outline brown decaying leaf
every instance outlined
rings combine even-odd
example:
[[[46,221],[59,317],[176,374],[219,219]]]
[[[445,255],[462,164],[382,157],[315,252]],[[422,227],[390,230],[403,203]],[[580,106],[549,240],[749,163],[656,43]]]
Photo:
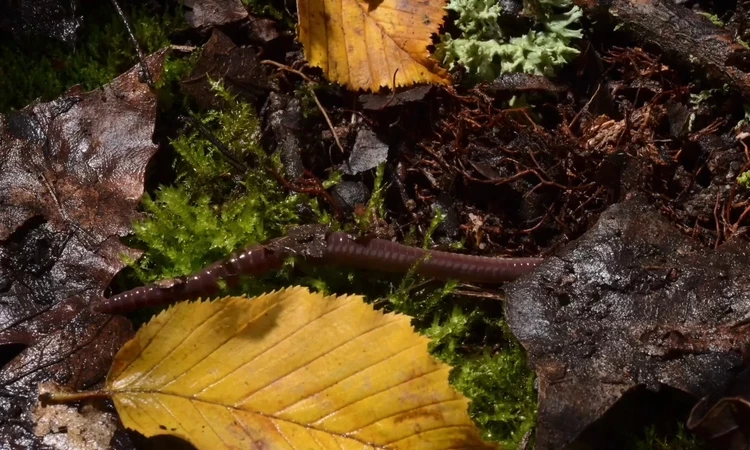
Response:
[[[422,101],[425,97],[433,88],[432,86],[418,86],[397,93],[377,94],[364,94],[358,97],[363,109],[370,110],[380,110],[385,108],[398,106],[413,102]]]
[[[247,11],[240,0],[183,0],[179,1],[191,10],[185,13],[186,22],[192,27],[197,28],[203,28],[217,26],[239,21],[248,17]]]
[[[237,47],[227,35],[216,29],[214,29],[210,38],[201,51],[201,55],[189,77],[181,82],[181,89],[190,96],[194,97],[200,106],[209,109],[219,109],[224,106],[226,102],[215,94],[211,87],[210,80],[222,79],[223,83],[231,92],[239,95],[246,100],[253,101],[261,94],[269,90],[271,86],[254,50],[249,47]]]
[[[46,439],[34,433],[33,413],[39,383],[49,381],[76,390],[101,382],[116,351],[133,333],[128,319],[94,314],[88,307],[91,301],[101,295],[113,276],[124,267],[122,253],[134,257],[139,254],[120,244],[118,237],[128,233],[142,193],[145,167],[157,148],[152,141],[156,112],[156,96],[139,78],[139,69],[135,67],[103,88],[87,93],[74,89],[55,101],[32,105],[18,112],[0,117],[0,204],[3,210],[0,220],[0,342],[7,353],[9,344],[23,345],[23,350],[0,369],[0,388],[4,393],[0,402],[0,448],[34,448]],[[147,59],[152,74],[158,79],[166,53],[162,51]]]
[[[614,206],[605,212],[591,231],[540,266],[534,273],[510,286],[507,291],[507,318],[512,331],[528,352],[530,363],[539,375],[539,420],[536,446],[539,450],[562,449],[617,402],[627,392],[640,385],[654,390],[663,384],[699,397],[724,390],[734,376],[734,372],[742,363],[742,350],[750,344],[750,335],[742,321],[750,315],[750,279],[746,245],[738,242],[725,245],[722,251],[708,251],[678,232],[655,210],[636,198]]]
[[[2,14],[0,14],[0,30],[6,31],[18,37],[23,37],[27,35],[36,35],[53,37],[72,45],[75,41],[81,26],[82,19],[76,10],[78,1],[72,0],[34,0],[36,1],[2,2]],[[11,89],[14,87],[3,84],[3,89]]]
[[[714,447],[729,450],[747,450],[750,446],[750,398],[750,368],[746,368],[737,377],[727,390],[719,395],[710,395],[705,397],[694,406],[688,421],[688,427],[693,430],[704,439],[710,442]]]
[[[444,19],[446,0],[384,0],[380,1],[348,0],[298,0],[299,38],[305,49],[305,57],[311,65],[321,68],[328,79],[353,90],[369,89],[376,93],[383,85],[392,88],[419,83],[448,84],[448,74],[430,56],[428,48],[432,43],[432,34],[437,32]]]

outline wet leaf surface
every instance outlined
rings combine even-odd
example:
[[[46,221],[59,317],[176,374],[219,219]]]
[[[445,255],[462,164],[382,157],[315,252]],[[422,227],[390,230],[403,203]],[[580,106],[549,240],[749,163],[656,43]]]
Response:
[[[218,30],[214,30],[211,37],[202,50],[201,56],[188,79],[182,81],[182,89],[189,95],[193,96],[199,105],[206,108],[219,108],[225,105],[223,100],[215,95],[211,88],[210,80],[222,80],[227,87],[234,93],[240,94],[246,99],[251,101],[267,91],[271,86],[254,50],[249,47],[237,47],[227,35]]]
[[[745,450],[750,448],[750,436],[748,432],[750,428],[750,369],[745,369],[737,377],[727,390],[719,395],[708,395],[695,405],[687,424],[691,429],[718,448],[730,450]]]
[[[35,430],[41,411],[35,412],[39,383],[51,381],[65,388],[78,389],[90,387],[102,381],[116,352],[132,333],[131,323],[123,317],[110,317],[94,313],[87,307],[101,295],[113,276],[124,267],[123,254],[133,258],[139,254],[119,243],[119,237],[128,233],[142,193],[146,164],[157,149],[152,141],[156,112],[155,96],[146,84],[139,81],[139,68],[134,68],[101,89],[86,93],[75,90],[52,102],[33,105],[0,118],[0,204],[3,210],[0,226],[0,341],[4,364],[0,372],[0,447],[29,448],[54,441],[54,436]],[[152,75],[159,77],[166,52],[159,52],[148,59]],[[46,420],[44,430],[55,433],[56,425]]]
[[[505,92],[543,91],[554,93],[564,92],[568,87],[554,82],[548,78],[543,76],[520,73],[507,73],[500,76],[491,82],[483,86],[483,89],[490,93]]]
[[[655,210],[636,197],[609,208],[590,231],[546,262],[537,271],[509,287],[507,303],[508,320],[512,330],[529,354],[530,363],[539,375],[539,417],[537,449],[562,449],[609,409],[627,392],[641,386],[654,391],[665,385],[686,392],[697,398],[723,391],[733,379],[743,360],[742,352],[750,342],[746,320],[750,314],[750,283],[746,243],[739,241],[728,243],[716,251],[709,251],[678,232]]]
[[[342,167],[342,171],[347,174],[352,175],[370,170],[375,168],[386,161],[388,155],[389,145],[381,140],[375,132],[366,128],[361,128],[357,133],[348,161]]]
[[[75,41],[81,25],[81,18],[77,11],[78,0],[50,0],[18,1],[4,0],[0,2],[0,30],[6,31],[19,37],[27,35],[37,35],[55,38],[71,44]]]
[[[235,22],[246,18],[249,15],[240,0],[184,0],[184,5],[191,10],[186,13],[186,21],[191,27],[198,28],[211,27]]]

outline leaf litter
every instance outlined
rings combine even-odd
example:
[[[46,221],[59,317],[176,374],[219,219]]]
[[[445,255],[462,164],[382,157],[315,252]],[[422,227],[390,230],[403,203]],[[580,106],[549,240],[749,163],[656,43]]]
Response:
[[[573,65],[580,75],[563,74],[570,89],[551,104],[546,97],[532,108],[509,110],[501,102],[509,97],[532,91],[555,93],[559,88],[542,80],[501,80],[496,89],[472,90],[432,89],[417,101],[407,101],[392,109],[387,102],[398,97],[385,95],[385,104],[361,117],[375,132],[384,133],[395,148],[385,166],[388,214],[372,223],[392,233],[405,223],[427,230],[436,204],[450,196],[464,246],[474,252],[505,255],[554,254],[569,241],[582,237],[609,205],[623,201],[629,191],[643,191],[676,228],[699,244],[712,248],[743,235],[747,193],[735,184],[735,179],[747,166],[741,142],[736,139],[731,120],[742,116],[738,99],[715,92],[698,104],[691,96],[707,85],[699,80],[697,89],[658,57],[636,47],[622,48],[596,42]],[[716,356],[729,358],[718,369],[726,368],[735,358],[733,331],[716,322],[713,329],[723,340],[670,324],[652,325],[643,331],[645,353],[634,352],[641,360],[679,362]],[[300,174],[325,179],[331,167],[339,167],[347,156],[328,152],[332,137],[320,115],[308,114],[302,101],[298,104],[303,119],[279,133],[295,134]],[[722,406],[721,393],[732,376],[696,378],[692,386],[677,377],[667,379],[656,363],[643,369],[644,377],[631,376],[630,382],[654,388],[661,383],[689,391],[694,397],[716,390],[703,404]],[[585,411],[586,423],[571,424],[539,419],[539,436],[578,436],[588,423],[605,416],[605,409]],[[320,97],[336,129],[358,129],[350,126],[356,120],[344,95],[334,93]],[[300,86],[291,74],[279,72],[278,96],[285,102],[296,96],[289,94]],[[299,48],[286,44],[283,55],[275,54],[276,59],[299,68]],[[551,409],[567,407],[565,395],[541,398]],[[373,189],[372,176],[365,172],[351,178]],[[499,344],[497,337],[485,337],[484,348]],[[628,384],[627,373],[614,381],[619,388]],[[709,423],[697,409],[693,423]],[[658,341],[664,325],[669,328],[666,342]],[[687,365],[685,373],[700,373],[698,366]],[[653,290],[660,292],[664,280],[656,280]],[[725,414],[713,413],[706,417],[725,419]],[[658,2],[642,2],[651,8]],[[718,109],[727,114],[717,119]],[[616,2],[620,9],[629,2]],[[356,207],[346,217],[358,214]],[[584,247],[589,235],[580,239]],[[679,254],[675,263],[684,263]],[[577,387],[590,386],[588,380]]]
[[[601,215],[596,225],[582,237],[547,260],[539,270],[508,288],[506,306],[510,328],[528,352],[530,363],[539,377],[539,421],[555,426],[540,427],[536,443],[538,450],[564,448],[596,420],[639,385],[654,391],[670,387],[686,392],[696,399],[725,390],[743,364],[743,355],[750,344],[750,336],[743,322],[750,318],[750,282],[747,259],[748,245],[739,241],[728,244],[718,251],[707,252],[689,238],[675,233],[671,224],[655,212],[643,199],[633,198],[611,207]],[[612,436],[605,430],[593,447],[604,445]],[[640,414],[632,409],[622,414]]]
[[[0,224],[0,277],[3,281],[0,310],[0,342],[7,351],[14,344],[17,354],[7,354],[8,361],[0,371],[0,381],[4,394],[0,401],[1,445],[26,447],[42,443],[47,437],[32,433],[38,383],[52,381],[69,389],[80,389],[100,382],[117,350],[133,334],[130,322],[122,317],[108,317],[91,312],[87,306],[101,296],[114,275],[125,266],[122,255],[134,258],[140,254],[120,243],[119,238],[129,233],[143,189],[146,165],[156,150],[152,137],[156,115],[156,100],[152,91],[139,80],[139,69],[135,67],[99,90],[86,93],[74,89],[55,101],[36,104],[0,118],[0,199],[5,213]],[[159,75],[166,53],[162,51],[150,57],[148,63],[153,74]]]

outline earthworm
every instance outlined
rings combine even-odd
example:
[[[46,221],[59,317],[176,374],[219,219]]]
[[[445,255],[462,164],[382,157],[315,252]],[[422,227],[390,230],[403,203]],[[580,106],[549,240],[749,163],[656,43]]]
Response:
[[[300,254],[305,260],[318,264],[333,264],[347,267],[392,272],[406,272],[413,268],[417,274],[439,279],[455,279],[460,281],[493,284],[513,280],[531,271],[542,262],[542,258],[498,258],[459,254],[434,250],[427,250],[377,238],[354,238],[343,232],[330,232],[321,237],[320,248],[311,251],[304,247],[305,243],[295,242],[278,245],[255,245],[207,267],[198,273],[123,292],[93,305],[95,311],[105,313],[126,313],[143,307],[161,305],[194,298],[215,296],[221,289],[220,281],[224,281],[231,285],[241,275],[261,275],[280,268],[285,258]]]
[[[345,232],[333,232],[328,235],[325,253],[322,259],[327,263],[372,270],[395,272],[406,272],[413,267],[418,274],[438,279],[454,279],[465,282],[486,283],[491,284],[514,280],[530,271],[542,262],[542,258],[497,258],[460,254],[434,250],[427,250],[381,239],[354,239]]]
[[[210,297],[219,293],[221,289],[220,281],[224,281],[230,285],[235,284],[239,275],[262,275],[269,272],[280,269],[287,255],[283,252],[272,252],[260,245],[256,245],[247,248],[241,252],[234,254],[228,258],[214,263],[192,275],[171,279],[126,291],[96,303],[92,307],[94,311],[112,314],[122,314],[146,307],[158,306],[176,302],[182,300],[204,297]]]

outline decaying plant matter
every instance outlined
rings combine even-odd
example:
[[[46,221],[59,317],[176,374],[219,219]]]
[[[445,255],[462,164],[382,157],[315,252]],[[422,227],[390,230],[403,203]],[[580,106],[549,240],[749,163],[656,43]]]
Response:
[[[516,448],[556,448],[602,441],[621,448],[696,449],[713,442],[722,448],[741,449],[748,393],[745,382],[747,309],[744,247],[750,213],[746,51],[748,8],[742,0],[725,9],[718,4],[657,1],[451,2],[450,10],[432,9],[453,39],[492,40],[491,46],[520,45],[486,53],[492,65],[465,58],[449,68],[453,81],[361,95],[341,87],[303,56],[311,50],[295,41],[296,6],[288,2],[217,0],[185,2],[138,1],[124,7],[136,39],[148,53],[174,43],[172,55],[147,73],[136,67],[104,89],[95,89],[138,62],[124,27],[85,2],[57,17],[82,23],[76,52],[15,36],[0,46],[0,86],[2,113],[0,147],[9,152],[0,175],[0,203],[9,212],[0,219],[0,291],[7,320],[0,335],[4,357],[0,380],[8,401],[0,406],[5,445],[48,444],[76,438],[84,424],[98,420],[115,448],[140,448],[140,441],[92,403],[76,408],[46,409],[35,404],[38,381],[56,381],[55,391],[87,389],[100,382],[116,348],[131,334],[126,317],[95,314],[88,308],[127,290],[156,283],[168,294],[191,274],[243,248],[283,237],[299,226],[325,226],[327,237],[357,236],[372,240],[344,246],[369,253],[369,241],[399,256],[406,247],[421,260],[427,250],[502,258],[544,257],[546,262],[517,282],[497,286],[481,283],[438,282],[406,261],[390,269],[409,270],[408,275],[373,272],[389,260],[363,258],[363,267],[318,265],[278,257],[270,274],[244,279],[209,278],[212,295],[257,295],[295,284],[334,294],[363,294],[378,309],[411,315],[415,328],[430,337],[432,354],[454,367],[450,382],[470,400],[469,412],[486,439]],[[436,43],[437,58],[450,40],[443,36],[412,49],[424,58]],[[628,422],[618,411],[643,407],[642,422]],[[407,72],[393,70],[382,84],[405,84]],[[360,19],[380,14],[375,1],[357,14]],[[343,58],[351,49],[333,45],[334,55]],[[489,68],[483,83],[477,83],[478,67]],[[129,265],[107,289],[106,285],[125,262]],[[212,268],[231,276],[232,264]],[[76,81],[86,85],[63,94]],[[120,49],[108,57],[108,42]],[[0,28],[18,33],[0,19]]]

